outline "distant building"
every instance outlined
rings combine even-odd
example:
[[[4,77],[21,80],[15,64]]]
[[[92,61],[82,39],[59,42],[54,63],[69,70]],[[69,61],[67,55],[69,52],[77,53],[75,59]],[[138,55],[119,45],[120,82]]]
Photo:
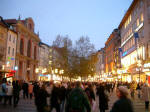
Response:
[[[50,58],[49,63],[51,70],[51,79],[60,80],[61,80],[60,74],[60,70],[63,70],[64,73],[64,71],[63,67],[65,66],[65,62],[62,55],[63,55],[63,48],[60,48],[55,46],[51,46],[50,49],[50,51],[49,60]]]
[[[119,61],[119,55],[118,57],[119,53],[118,50],[117,50],[120,46],[120,41],[119,43],[120,39],[120,34],[118,33],[120,33],[118,29],[114,29],[114,30],[107,40],[105,44],[105,72],[108,77],[109,78],[113,78],[114,80],[116,76],[117,79],[116,75],[117,75],[116,67],[117,65],[115,64],[120,63],[116,61]],[[118,53],[116,53],[117,51]]]
[[[4,69],[4,65],[6,64],[6,52],[7,38],[7,29],[8,29],[7,25],[3,24],[5,23],[1,21],[3,21],[2,17],[0,17],[0,70]]]
[[[49,64],[50,56],[49,58],[50,54],[50,46],[42,42],[40,42],[39,45],[39,55],[40,53],[39,58],[39,68],[38,66],[39,71],[38,69],[39,73],[37,73],[41,76],[39,76],[39,80],[47,80],[45,78],[49,79],[47,78],[49,77],[45,77],[43,76],[48,76],[46,75],[42,75],[44,74],[48,74],[50,68]],[[42,79],[42,77],[43,77],[45,79]]]
[[[100,48],[102,49],[98,51],[97,54],[97,58],[96,69],[96,73],[99,77],[99,80],[103,80],[105,71],[105,49],[104,48]]]
[[[18,20],[14,19],[9,19],[5,20],[6,23],[13,26],[15,30],[16,31],[18,36],[17,42],[17,46],[16,63],[17,68],[18,66],[18,71],[16,73],[16,78],[20,80],[25,80],[29,81],[32,80],[36,80],[37,78],[37,74],[36,76],[35,70],[38,65],[39,55],[39,48],[38,48],[40,40],[39,37],[39,35],[34,32],[34,20],[33,22],[32,18],[27,18],[23,20],[22,21],[19,17]]]
[[[12,29],[14,28],[10,26],[9,30],[8,28],[7,40],[6,55],[6,66],[8,67],[4,67],[8,69],[6,70],[13,71],[19,69],[15,67],[17,66],[15,66],[16,64],[16,52],[17,38],[17,33]],[[6,77],[10,79],[12,82],[12,76],[15,77],[16,77],[15,74],[9,74],[11,75],[7,74]]]

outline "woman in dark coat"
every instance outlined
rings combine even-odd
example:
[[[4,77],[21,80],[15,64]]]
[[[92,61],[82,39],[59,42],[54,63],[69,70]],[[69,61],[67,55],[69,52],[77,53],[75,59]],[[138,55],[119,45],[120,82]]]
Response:
[[[46,112],[47,104],[47,98],[49,95],[46,90],[45,87],[45,85],[41,85],[43,86],[39,89],[36,99],[36,101],[37,111],[40,112]]]
[[[133,107],[131,100],[127,98],[128,94],[128,89],[125,87],[122,86],[118,87],[118,88],[116,92],[118,98],[119,98],[114,104],[111,111],[109,112],[134,112]]]
[[[50,103],[51,105],[52,106],[50,107],[52,112],[53,108],[57,109],[56,110],[56,112],[60,112],[60,93],[61,95],[60,89],[58,84],[55,84],[53,87],[51,97]]]
[[[107,111],[108,107],[108,96],[106,95],[104,86],[100,85],[97,89],[97,94],[99,97],[99,106],[100,112],[105,112],[106,109]]]

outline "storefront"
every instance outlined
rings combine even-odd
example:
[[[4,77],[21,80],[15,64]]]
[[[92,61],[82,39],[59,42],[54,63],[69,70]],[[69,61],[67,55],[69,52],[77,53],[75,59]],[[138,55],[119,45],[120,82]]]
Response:
[[[0,70],[0,81],[2,78],[6,78],[6,80],[12,82],[14,78],[15,72],[17,72],[13,70],[7,71],[2,70],[1,72]]]

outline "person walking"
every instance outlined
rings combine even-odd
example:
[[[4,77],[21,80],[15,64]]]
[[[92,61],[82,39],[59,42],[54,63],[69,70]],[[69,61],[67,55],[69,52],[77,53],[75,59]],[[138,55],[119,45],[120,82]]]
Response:
[[[50,112],[53,110],[54,107],[56,110],[56,112],[60,112],[60,93],[61,95],[59,85],[58,83],[54,84],[53,87],[50,101],[51,106],[50,104],[51,111]]]
[[[130,86],[130,90],[132,99],[134,99],[135,93],[137,86],[137,85],[135,81],[133,81]]]
[[[139,83],[138,82],[137,87],[136,89],[138,93],[137,92],[138,95],[139,100],[141,96],[141,84]]]
[[[60,91],[61,95],[60,93],[60,111],[63,112],[64,110],[65,101],[66,95],[66,89],[64,84],[61,84]]]
[[[106,91],[103,85],[100,85],[97,89],[97,94],[99,97],[99,106],[100,112],[106,112],[104,111],[108,109],[108,101],[109,101],[108,97],[105,92]]]
[[[18,103],[20,98],[19,97],[21,88],[19,84],[18,85],[18,81],[14,82],[16,81],[13,81],[13,95],[14,107],[16,107]]]
[[[128,93],[129,95],[128,90],[127,88],[123,86],[119,86],[116,91],[116,94],[119,99],[115,102],[110,112],[134,112],[133,107],[132,101],[128,98]]]
[[[28,90],[29,86],[28,88],[28,83],[24,82],[22,86],[23,92],[23,96],[24,100],[26,97],[28,100]]]
[[[145,108],[147,111],[149,107],[150,93],[150,86],[149,88],[147,83],[145,83],[144,86],[143,85],[141,92],[142,90],[142,98],[145,102]]]
[[[41,88],[39,90],[37,94],[36,101],[37,111],[40,112],[46,112],[50,110],[48,110],[47,101],[47,97],[49,97],[49,94],[47,93],[45,85],[43,84]]]
[[[88,84],[86,88],[85,87],[85,92],[87,95],[90,102],[91,106],[94,105],[92,104],[94,100],[95,102],[95,96],[93,88],[91,84]]]
[[[76,83],[76,88],[72,90],[68,97],[66,104],[65,111],[66,112],[91,112],[91,108],[90,103],[87,96],[84,91],[83,91],[81,87],[81,83],[79,82]]]
[[[29,83],[28,90],[30,97],[30,99],[32,99],[33,93],[33,87],[32,83]]]
[[[9,101],[9,105],[13,104],[12,103],[12,98],[13,92],[13,88],[11,84],[11,82],[8,82],[6,86],[7,90],[7,94],[6,92],[7,98],[5,103],[7,103],[7,101]]]
[[[4,104],[5,105],[6,104],[7,96],[7,91],[6,84],[7,82],[5,77],[4,79],[3,77],[1,86],[2,92],[1,93],[2,99],[0,100],[4,99],[3,105]]]

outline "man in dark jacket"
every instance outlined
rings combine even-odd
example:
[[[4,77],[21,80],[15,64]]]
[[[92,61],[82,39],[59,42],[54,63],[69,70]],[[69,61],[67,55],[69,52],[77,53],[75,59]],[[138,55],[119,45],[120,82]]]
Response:
[[[44,83],[41,88],[39,90],[37,94],[36,100],[37,102],[36,101],[37,111],[40,112],[47,112],[48,111],[47,108],[48,108],[47,103],[47,97],[49,97],[49,95],[46,90],[45,87]]]
[[[50,103],[51,105],[50,109],[51,107],[51,112],[54,107],[56,110],[56,112],[60,112],[60,93],[61,95],[60,91],[59,84],[55,84],[53,87],[51,97]]]
[[[99,97],[99,106],[100,112],[106,112],[104,111],[108,109],[108,99],[109,101],[107,94],[106,96],[104,85],[100,84],[98,88],[97,89],[97,94]]]
[[[66,112],[91,112],[90,102],[89,101],[87,96],[83,90],[81,89],[80,84],[81,86],[80,82],[77,82],[76,84],[76,88],[72,90],[70,94],[69,95],[68,99],[67,100],[65,111]]]
[[[127,88],[126,88],[122,86],[118,87],[118,88],[116,92],[116,93],[118,97],[120,99],[116,101],[113,106],[111,111],[109,112],[134,112],[133,107],[131,100],[127,98],[128,94],[128,92]]]
[[[21,88],[17,80],[16,83],[14,80],[13,82],[13,96],[14,100],[13,98],[14,103],[14,107],[16,107],[18,103],[20,98],[19,97]]]
[[[25,82],[24,82],[22,87],[23,91],[23,97],[25,100],[25,96],[28,100],[28,84]]]

